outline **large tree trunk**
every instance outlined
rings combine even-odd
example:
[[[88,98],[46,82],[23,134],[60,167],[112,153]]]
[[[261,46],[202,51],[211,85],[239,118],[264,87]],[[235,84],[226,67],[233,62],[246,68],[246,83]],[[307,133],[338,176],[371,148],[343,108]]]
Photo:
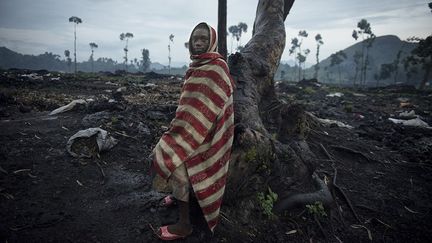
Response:
[[[295,189],[307,190],[312,188],[312,176],[315,166],[314,156],[310,150],[304,138],[305,124],[307,117],[301,106],[283,104],[277,99],[274,84],[274,76],[284,50],[286,38],[284,22],[295,0],[260,0],[257,9],[252,38],[241,52],[230,56],[229,63],[231,73],[236,82],[236,87],[234,95],[235,122],[236,126],[234,144],[225,197],[225,202],[234,206],[226,209],[230,214],[235,214],[239,220],[247,222],[252,213],[257,211],[259,204],[256,197],[259,192],[267,192],[269,187],[279,195],[279,202],[274,206],[281,211],[299,203],[307,203],[312,200],[317,200],[317,194],[303,196],[290,194]],[[319,178],[314,179],[319,182]]]

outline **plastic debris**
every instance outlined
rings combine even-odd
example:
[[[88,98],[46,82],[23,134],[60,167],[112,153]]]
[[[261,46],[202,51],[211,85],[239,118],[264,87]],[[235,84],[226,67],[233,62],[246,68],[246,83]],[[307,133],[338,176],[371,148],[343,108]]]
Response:
[[[413,110],[409,111],[410,112],[406,111],[399,114],[399,117],[404,118],[411,118],[418,117],[420,116],[416,115],[415,111]]]
[[[325,95],[328,97],[342,97],[344,94],[340,92],[334,92],[336,93],[332,93]]]
[[[71,137],[69,139],[66,146],[67,151],[74,157],[83,158],[89,158],[93,156],[97,155],[101,152],[109,150],[115,146],[118,142],[118,140],[108,135],[107,131],[100,128],[90,128],[79,131]]]
[[[49,115],[54,115],[65,112],[71,110],[77,105],[86,105],[87,103],[86,101],[82,99],[77,99],[79,100],[74,100],[67,105],[63,106],[52,111]]]
[[[401,124],[405,126],[409,126],[422,127],[432,129],[432,127],[429,126],[428,123],[424,122],[424,121],[417,117],[417,118],[412,119],[408,120],[404,120],[391,118],[388,118],[390,121],[396,124]]]

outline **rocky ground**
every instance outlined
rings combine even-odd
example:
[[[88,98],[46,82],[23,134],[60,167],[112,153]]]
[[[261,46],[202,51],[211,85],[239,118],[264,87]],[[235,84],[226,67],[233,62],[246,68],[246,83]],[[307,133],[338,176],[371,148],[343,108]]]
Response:
[[[153,73],[131,76],[109,74],[80,74],[76,82],[72,76],[42,71],[35,73],[23,70],[1,71],[0,83],[0,242],[159,242],[148,225],[157,226],[177,221],[175,208],[158,208],[158,200],[164,196],[150,190],[147,157],[160,136],[167,128],[174,115],[182,81],[180,77],[163,76]],[[303,86],[278,85],[278,93],[285,101],[303,104],[307,111],[321,119],[321,129],[309,129],[308,141],[319,162],[318,175],[333,182],[332,191],[336,200],[331,208],[323,210],[312,210],[320,207],[298,208],[270,221],[265,217],[242,224],[225,214],[213,236],[207,231],[198,207],[192,207],[194,233],[185,242],[427,242],[432,232],[431,202],[432,196],[432,130],[427,124],[432,125],[432,92],[420,92],[408,87],[397,86],[377,89],[355,90],[318,86],[313,83],[303,83]],[[117,146],[99,154],[96,149],[88,151],[92,158],[75,158],[66,151],[66,144],[70,137],[79,131],[92,127],[100,127],[118,140]],[[49,112],[78,99],[87,101],[69,111],[53,115]],[[408,121],[418,126],[396,124],[388,118],[401,122]],[[94,146],[94,142],[84,141],[82,145]]]

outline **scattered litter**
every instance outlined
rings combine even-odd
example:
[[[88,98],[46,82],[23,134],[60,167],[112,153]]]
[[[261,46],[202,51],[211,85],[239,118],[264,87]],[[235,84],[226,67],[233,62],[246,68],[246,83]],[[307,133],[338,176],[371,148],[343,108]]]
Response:
[[[116,103],[118,102],[114,99],[110,99],[109,98],[108,103]]]
[[[401,124],[405,126],[409,126],[422,127],[430,129],[432,129],[428,124],[429,123],[424,122],[424,121],[417,117],[418,118],[408,120],[404,120],[391,118],[388,118],[390,121],[396,124]]]
[[[87,100],[86,98],[86,102],[91,103],[89,102],[93,102],[96,101],[92,98],[88,98]]]
[[[80,186],[85,186],[78,180],[76,180],[77,184]]]
[[[321,122],[323,125],[328,126],[335,125],[342,128],[353,129],[353,126],[349,125],[339,121],[335,120],[328,119],[324,119],[316,117],[320,123]]]
[[[399,117],[406,118],[411,118],[418,117],[418,114],[417,116],[414,110],[410,110],[412,111],[407,112],[409,111],[405,111],[399,114]]]
[[[291,230],[287,232],[284,234],[288,235],[297,233],[297,230]]]
[[[116,92],[123,92],[127,90],[127,88],[125,87],[121,87],[117,89]]]
[[[21,77],[25,77],[30,79],[31,80],[43,80],[43,77],[38,75],[37,73],[32,73],[30,74],[25,74],[21,75]]]
[[[69,129],[67,127],[63,126],[62,125],[62,129],[67,130],[65,131],[69,131]]]
[[[340,92],[334,92],[336,93],[332,93],[325,95],[328,97],[342,97],[344,94]]]
[[[54,77],[49,80],[53,81],[60,81],[61,80],[60,77]]]
[[[41,138],[35,134],[34,136],[36,136],[34,137],[40,140]]]
[[[84,158],[89,158],[93,156],[97,155],[101,152],[106,151],[114,147],[118,142],[118,140],[108,135],[108,132],[100,128],[87,128],[89,129],[79,131],[71,137],[68,141],[66,146],[67,150],[73,157]]]
[[[52,111],[49,115],[53,115],[65,112],[71,110],[77,105],[86,105],[87,103],[86,101],[82,99],[77,99],[79,100],[74,100],[67,105],[63,106]]]
[[[112,93],[112,90],[106,89],[108,90],[104,90],[104,92],[108,93]]]
[[[108,85],[119,86],[119,84],[108,81],[109,82],[106,82],[104,83]]]
[[[366,97],[367,95],[359,93],[353,93],[354,96],[359,97]]]
[[[143,86],[145,87],[153,87],[158,86],[156,84],[152,83],[148,83]]]
[[[29,172],[32,170],[30,169],[21,169],[14,171],[13,174],[16,174],[24,172]]]

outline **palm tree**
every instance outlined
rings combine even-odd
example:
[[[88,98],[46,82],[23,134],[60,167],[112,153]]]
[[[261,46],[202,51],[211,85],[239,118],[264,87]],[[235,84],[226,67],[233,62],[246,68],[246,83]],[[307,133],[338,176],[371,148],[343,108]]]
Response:
[[[89,43],[91,50],[91,57],[90,55],[91,64],[92,72],[94,72],[94,49],[99,47],[98,46],[96,43],[92,42],[90,43]]]
[[[82,23],[82,19],[78,17],[74,16],[73,16],[69,18],[69,22],[73,22],[74,24],[74,72],[76,78],[77,67],[76,52],[76,26],[81,23]]]
[[[128,59],[127,55],[128,49],[128,41],[129,39],[134,37],[134,35],[132,33],[128,32],[126,33],[121,33],[120,35],[120,39],[121,41],[125,40],[126,42],[126,46],[125,44],[124,50],[125,54],[124,59],[125,69],[127,73],[127,67]]]

